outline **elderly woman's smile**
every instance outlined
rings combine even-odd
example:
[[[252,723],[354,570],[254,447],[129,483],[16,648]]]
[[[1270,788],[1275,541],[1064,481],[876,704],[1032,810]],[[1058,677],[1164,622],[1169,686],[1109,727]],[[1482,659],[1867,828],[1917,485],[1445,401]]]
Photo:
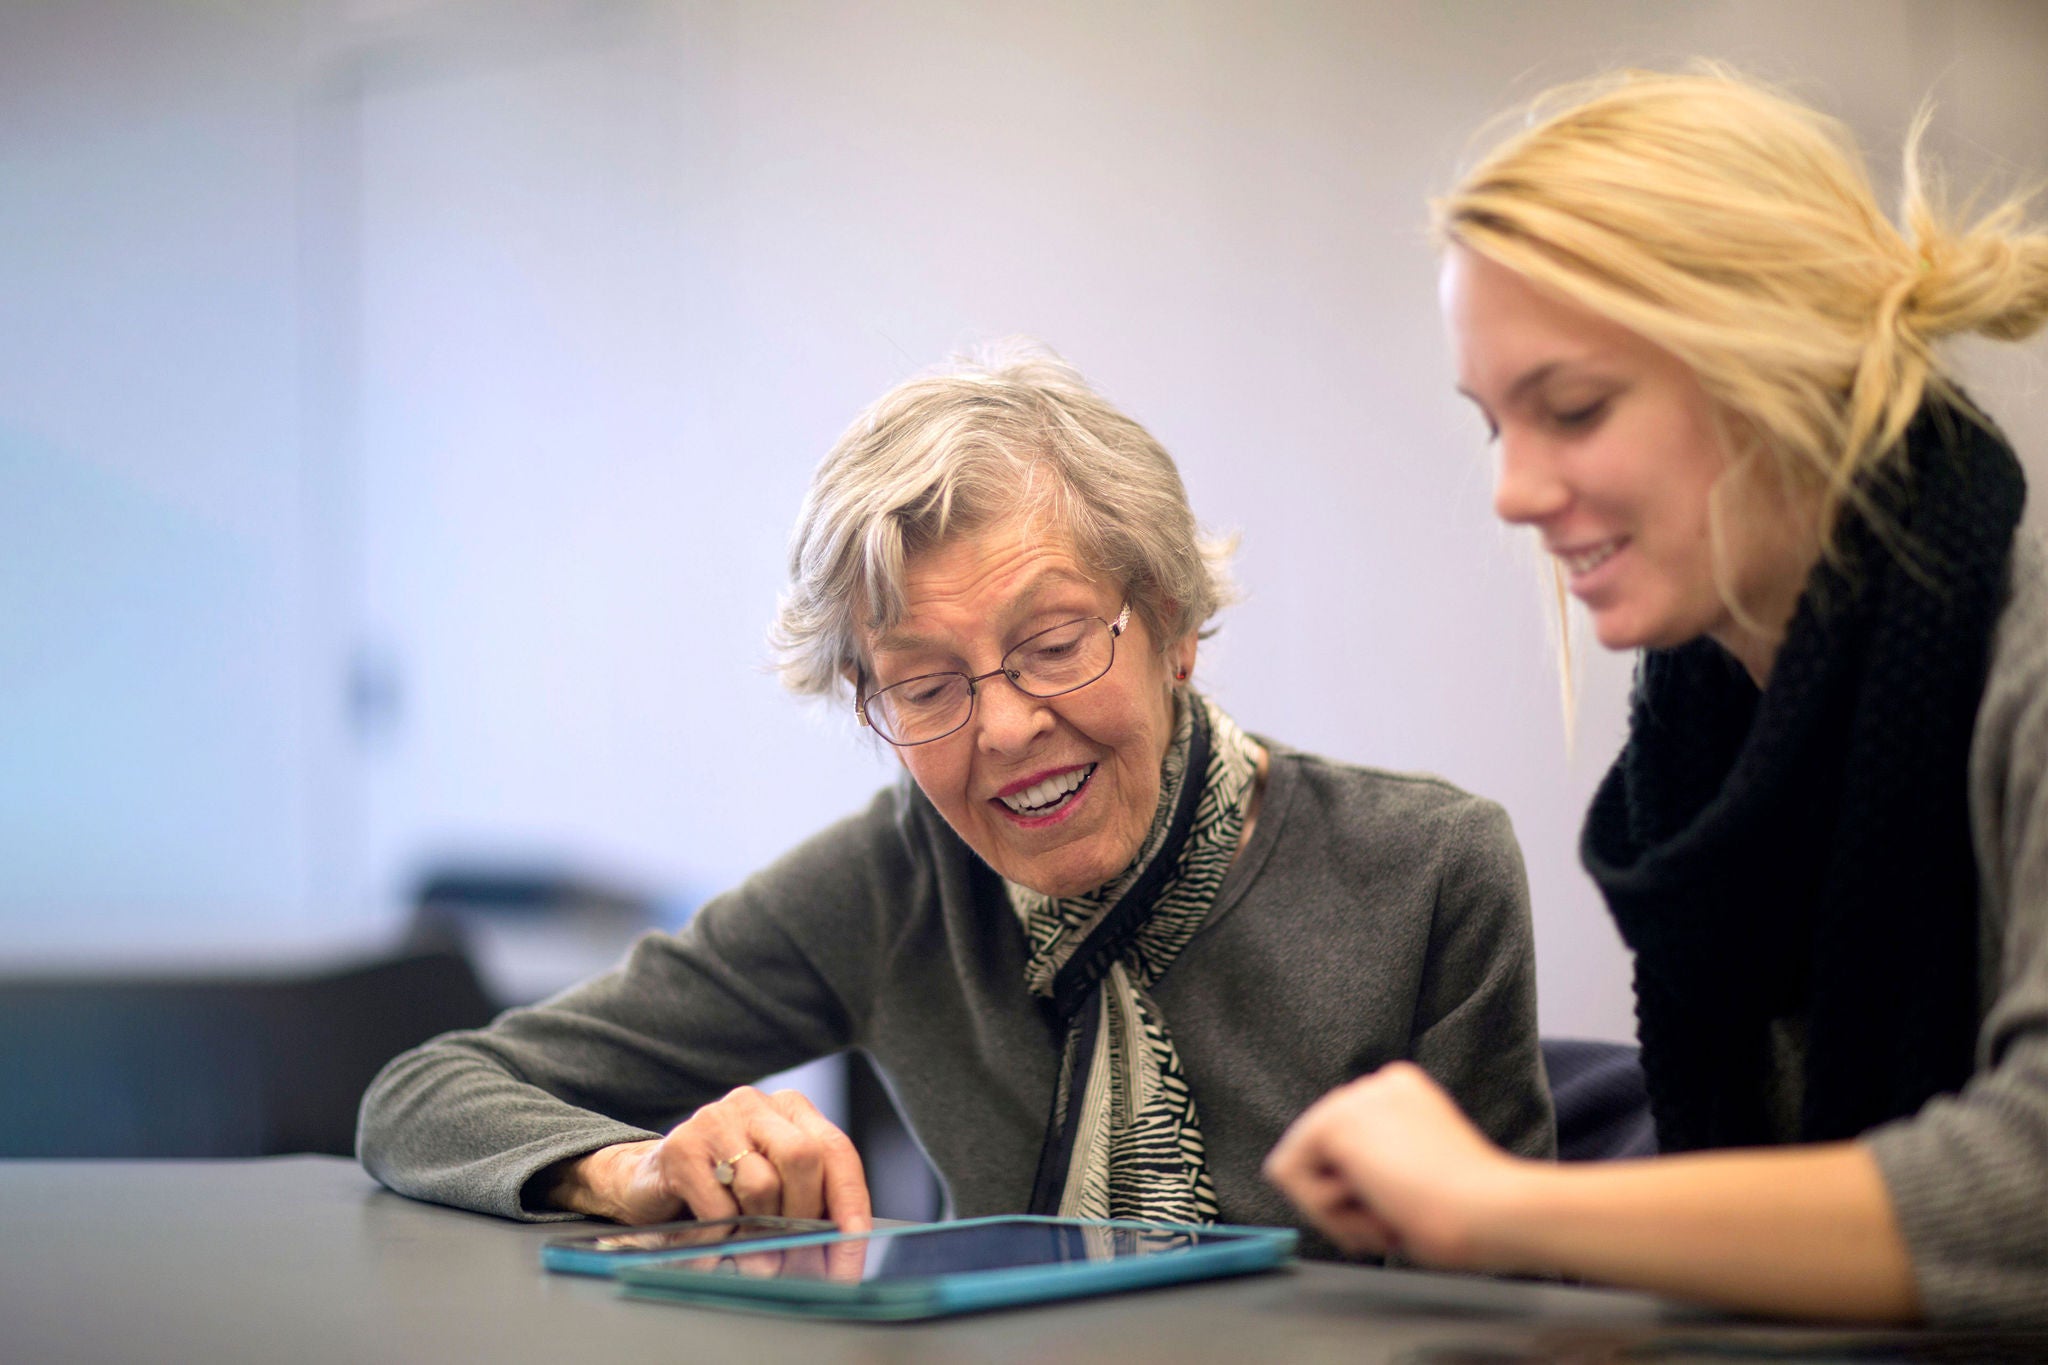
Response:
[[[868,660],[876,689],[934,673],[958,672],[977,677],[971,720],[950,735],[896,751],[921,788],[962,839],[1003,876],[1045,894],[1072,895],[1107,882],[1134,861],[1152,824],[1159,799],[1161,767],[1174,728],[1173,674],[1193,665],[1193,635],[1162,652],[1138,611],[1131,611],[1106,674],[1070,692],[1051,698],[1028,695],[998,671],[1011,651],[1040,633],[1083,620],[1104,638],[1126,604],[1121,588],[1085,567],[1067,535],[1041,515],[1018,515],[952,539],[910,559],[903,576],[905,611],[899,623],[871,639]]]
[[[1098,765],[1091,763],[1051,773],[1035,779],[1028,778],[1012,784],[998,793],[996,799],[1018,824],[1031,827],[1039,827],[1067,818],[1081,798],[1080,794]]]

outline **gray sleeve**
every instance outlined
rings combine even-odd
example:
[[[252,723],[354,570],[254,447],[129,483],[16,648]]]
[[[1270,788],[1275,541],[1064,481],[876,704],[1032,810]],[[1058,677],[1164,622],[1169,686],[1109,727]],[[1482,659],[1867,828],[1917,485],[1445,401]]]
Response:
[[[1429,957],[1411,1030],[1413,1060],[1455,1096],[1476,1125],[1504,1148],[1525,1157],[1552,1158],[1556,1150],[1555,1122],[1539,1049],[1532,927],[1526,872],[1505,810],[1493,803],[1472,797],[1459,805],[1445,835],[1444,869],[1434,905]]]
[[[1932,1101],[1915,1116],[1878,1128],[1863,1139],[1878,1161],[1910,1254],[1925,1314],[1932,1325],[2048,1328],[2048,613],[2038,592],[2009,621],[1980,710],[1980,732],[1972,762],[1971,801],[1988,922],[1995,928],[2002,912],[1995,991],[1980,1034],[1978,1072],[1958,1096]]]
[[[886,792],[871,811],[822,833],[737,889],[706,904],[680,934],[644,937],[621,967],[532,1008],[509,1011],[485,1030],[447,1034],[391,1061],[366,1091],[359,1118],[358,1154],[369,1174],[405,1195],[511,1217],[531,1219],[565,1216],[529,1205],[527,1183],[550,1164],[613,1144],[656,1136],[730,1088],[848,1046],[859,1026],[868,970],[889,903],[875,887],[911,888],[900,867],[902,841],[890,847]]]

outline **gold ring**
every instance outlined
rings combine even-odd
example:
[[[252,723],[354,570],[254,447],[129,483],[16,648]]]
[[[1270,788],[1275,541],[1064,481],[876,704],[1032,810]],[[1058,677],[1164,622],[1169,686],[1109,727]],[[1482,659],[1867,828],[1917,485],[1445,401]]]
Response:
[[[750,1147],[717,1162],[714,1167],[714,1178],[720,1186],[729,1187],[734,1183],[737,1163],[746,1157],[755,1154],[755,1149]]]

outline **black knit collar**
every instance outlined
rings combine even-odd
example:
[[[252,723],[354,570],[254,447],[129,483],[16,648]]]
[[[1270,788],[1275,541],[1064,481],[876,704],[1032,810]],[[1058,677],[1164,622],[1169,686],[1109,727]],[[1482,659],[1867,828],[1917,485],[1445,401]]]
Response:
[[[1989,426],[1948,407],[1926,408],[1911,427],[1904,456],[1862,487],[1876,515],[1848,517],[1836,555],[1814,569],[1761,695],[1729,654],[1708,640],[1642,657],[1627,744],[1597,792],[1582,838],[1582,856],[1635,955],[1638,1019],[1661,1147],[1748,1145],[1783,1137],[1765,1110],[1773,1022],[1802,1020],[1808,1039],[1799,1136],[1812,1140],[1850,1136],[1959,1085],[1969,1070],[1976,1015],[1976,884],[1966,796],[1968,750],[2025,488],[2017,460]]]

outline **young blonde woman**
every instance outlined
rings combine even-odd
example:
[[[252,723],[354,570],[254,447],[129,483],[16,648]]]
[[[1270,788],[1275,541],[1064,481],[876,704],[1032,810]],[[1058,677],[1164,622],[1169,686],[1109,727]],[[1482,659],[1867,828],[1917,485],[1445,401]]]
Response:
[[[1945,369],[1937,345],[1963,333],[2019,341],[2048,320],[2048,235],[2026,229],[2016,204],[1957,228],[1924,191],[1909,144],[1903,232],[1878,208],[1852,142],[1831,119],[1731,75],[1629,73],[1555,96],[1440,203],[1442,298],[1460,378],[1498,445],[1497,514],[1536,531],[1606,648],[1642,651],[1628,740],[1590,809],[1581,852],[1633,953],[1642,1053],[1662,1152],[1658,1159],[1563,1167],[1509,1157],[1483,1138],[1424,1074],[1397,1064],[1331,1093],[1291,1127],[1266,1168],[1309,1218],[1354,1252],[1396,1248],[1429,1265],[1573,1275],[1775,1314],[1964,1325],[2048,1326],[2048,559],[2019,525],[2025,487],[2014,453]]]

